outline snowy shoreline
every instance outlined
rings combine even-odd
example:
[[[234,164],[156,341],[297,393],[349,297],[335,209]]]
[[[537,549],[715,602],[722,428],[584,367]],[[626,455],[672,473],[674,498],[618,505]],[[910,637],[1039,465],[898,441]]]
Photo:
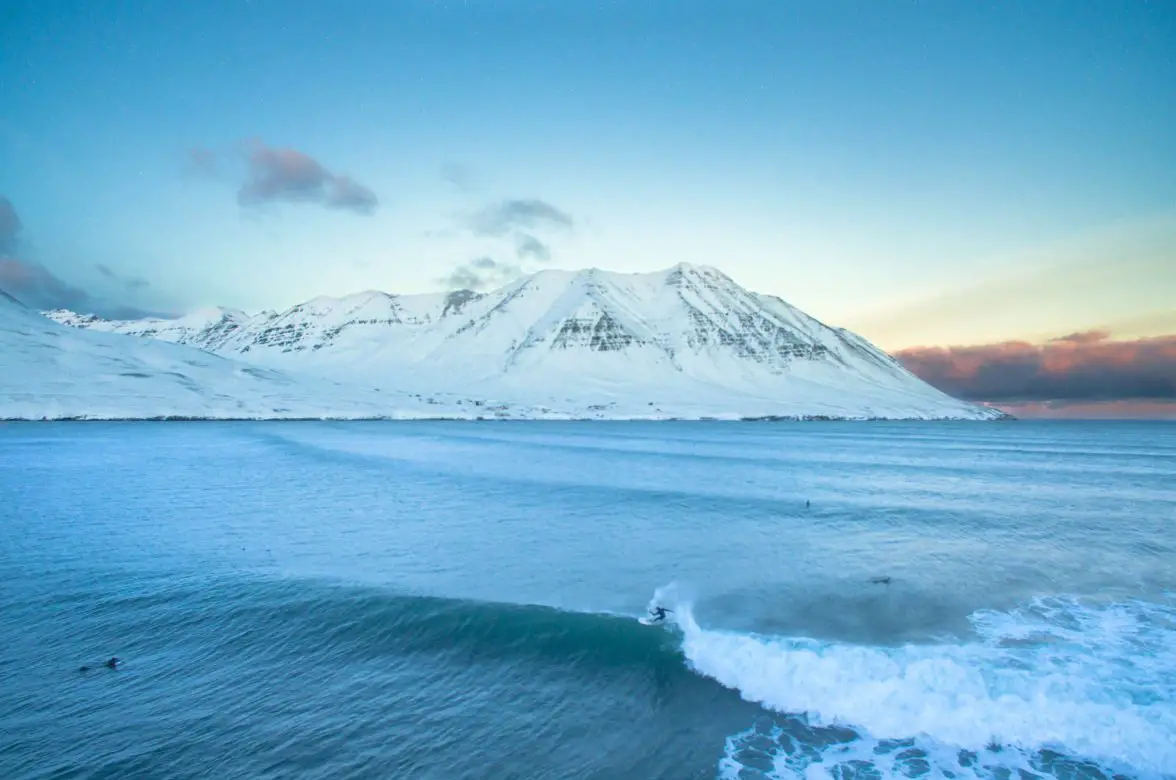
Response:
[[[298,416],[292,417],[270,416],[197,416],[175,415],[149,416],[97,416],[89,415],[25,417],[0,417],[0,423],[99,422],[419,422],[493,422],[498,423],[539,422],[691,422],[746,423],[870,422],[945,423],[953,422],[984,423],[1017,421],[1015,416],[1003,412],[1003,417],[982,418],[945,417],[935,418],[846,417],[822,416],[714,417],[589,417],[566,416],[533,417],[387,416]]]

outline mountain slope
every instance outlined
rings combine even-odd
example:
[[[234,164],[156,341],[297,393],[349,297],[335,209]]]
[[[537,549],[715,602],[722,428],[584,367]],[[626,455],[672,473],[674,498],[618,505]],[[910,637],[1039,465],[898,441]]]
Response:
[[[590,411],[611,416],[797,416],[990,419],[1001,413],[955,400],[916,378],[889,356],[855,334],[827,326],[776,297],[748,292],[716,269],[682,264],[660,272],[632,275],[593,270],[574,272],[550,270],[525,277],[493,292],[397,296],[371,291],[336,299],[320,297],[278,313],[269,312],[246,318],[228,312],[200,313],[168,325],[158,322],[105,322],[53,311],[49,316],[77,327],[174,340],[252,363],[366,384],[494,398],[513,403],[550,406],[578,414]]]
[[[331,418],[417,418],[442,415],[473,417],[477,413],[493,413],[470,404],[415,397],[399,393],[375,391],[259,367],[217,356],[194,348],[142,338],[67,328],[30,310],[6,294],[0,293],[0,419],[132,419],[174,417],[233,419]]]
[[[60,309],[43,312],[45,316],[64,325],[79,328],[115,332],[182,344],[190,344],[213,352],[220,337],[228,334],[249,320],[249,315],[238,310],[217,308],[196,310],[176,319],[151,318],[115,322],[104,320],[94,315],[78,314],[66,309]]]

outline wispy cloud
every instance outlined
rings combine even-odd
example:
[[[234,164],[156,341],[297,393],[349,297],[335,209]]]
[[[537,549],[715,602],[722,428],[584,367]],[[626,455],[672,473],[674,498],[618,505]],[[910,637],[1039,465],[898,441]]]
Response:
[[[523,271],[518,265],[510,263],[501,263],[488,256],[483,256],[460,265],[440,281],[449,290],[470,290],[479,292],[494,289],[520,276]]]
[[[544,243],[534,236],[529,234],[519,234],[516,238],[516,251],[519,258],[524,260],[528,259],[543,263],[549,262],[551,258],[551,252],[549,247]]]
[[[95,267],[103,276],[124,286],[129,290],[138,290],[151,286],[147,280],[140,277],[129,277],[119,274],[104,264],[98,263]]]
[[[216,153],[209,149],[201,147],[189,149],[187,156],[187,166],[193,171],[210,175],[216,175],[218,170]]]
[[[167,313],[151,311],[130,305],[114,303],[95,296],[83,289],[65,282],[45,267],[36,263],[23,261],[15,257],[3,256],[0,260],[0,289],[30,308],[39,310],[66,309],[85,314],[92,314],[111,319],[138,319],[151,316],[172,316]]]
[[[373,191],[347,175],[333,173],[313,157],[296,149],[271,147],[257,139],[244,144],[228,156],[240,159],[245,163],[245,174],[237,192],[238,203],[245,208],[280,202],[313,204],[369,216],[378,208],[379,200]],[[219,154],[205,148],[196,148],[189,151],[188,162],[190,168],[211,175],[219,175],[225,153]]]
[[[456,220],[461,233],[491,245],[486,248],[491,252],[515,254],[512,262],[498,262],[487,256],[461,264],[440,281],[450,289],[486,290],[499,286],[552,260],[553,252],[550,244],[535,234],[545,232],[571,232],[576,222],[569,213],[544,200],[533,198],[529,199],[503,199],[485,206],[477,211],[459,216]],[[450,233],[433,232],[435,237],[454,237]]]
[[[20,242],[21,222],[12,204],[7,198],[0,196],[0,291],[31,308],[41,310],[65,308],[78,312],[117,319],[135,319],[157,314],[137,307],[115,303],[93,295],[81,288],[64,281],[42,264],[20,257]],[[103,264],[96,267],[103,276],[118,281],[131,290],[147,286],[146,280],[122,278]]]
[[[934,386],[960,398],[993,402],[1053,402],[1166,401],[1176,399],[1176,335],[1116,341],[1105,330],[1076,333],[1040,344],[1012,341],[979,346],[921,347],[899,351],[895,356],[912,372]]]
[[[327,207],[332,208],[350,210],[360,214],[370,214],[374,212],[378,204],[378,200],[373,191],[346,176],[336,176],[329,182],[325,203]]]
[[[474,171],[470,166],[454,162],[447,162],[442,165],[440,173],[442,179],[460,190],[470,191],[476,188],[477,177]]]
[[[574,223],[572,216],[546,201],[538,199],[509,199],[492,204],[469,216],[466,221],[467,227],[476,235],[490,237],[502,236],[516,230],[537,230],[553,228],[570,231]]]

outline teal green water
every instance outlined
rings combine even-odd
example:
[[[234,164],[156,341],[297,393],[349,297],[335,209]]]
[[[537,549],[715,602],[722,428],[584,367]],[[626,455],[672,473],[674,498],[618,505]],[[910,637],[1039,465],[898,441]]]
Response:
[[[0,429],[0,777],[615,778],[814,777],[1176,777],[1176,425],[1018,422],[977,424],[471,423],[141,423],[9,424]],[[655,598],[675,610],[672,624],[647,628],[635,620]],[[125,660],[116,671],[100,666],[112,654]]]

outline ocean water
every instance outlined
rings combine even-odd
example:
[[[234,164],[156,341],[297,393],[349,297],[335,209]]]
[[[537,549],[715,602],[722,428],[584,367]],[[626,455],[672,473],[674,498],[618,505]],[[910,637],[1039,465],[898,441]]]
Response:
[[[1176,766],[1176,424],[1024,422],[947,424],[531,423],[31,423],[0,426],[0,778],[971,778],[1173,778]],[[666,626],[644,626],[636,620],[654,600],[675,610]]]

